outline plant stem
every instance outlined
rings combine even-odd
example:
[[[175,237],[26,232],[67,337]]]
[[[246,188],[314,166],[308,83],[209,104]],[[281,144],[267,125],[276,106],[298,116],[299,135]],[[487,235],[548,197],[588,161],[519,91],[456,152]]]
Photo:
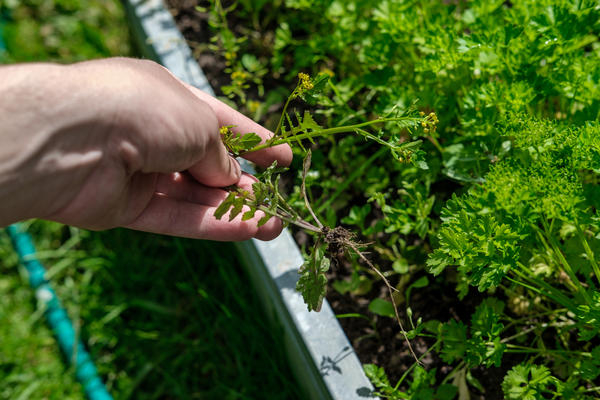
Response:
[[[309,169],[310,169],[312,153],[310,148],[306,154],[305,159],[303,164],[301,189],[302,195],[304,199],[305,205],[308,210],[310,214],[321,230],[323,229],[323,225],[317,217],[314,212],[311,206],[308,198],[306,194],[306,176]]]
[[[564,256],[555,239],[552,235],[550,229],[546,220],[542,218],[542,225],[543,223],[546,238],[550,244],[554,252],[563,266],[566,272],[575,286],[578,293],[580,293],[587,303],[587,304],[591,304],[591,299],[585,289],[581,284],[570,265]]]
[[[546,353],[550,354],[571,355],[577,355],[585,357],[592,357],[591,352],[582,352],[567,350],[560,350],[546,349],[534,348],[523,346],[516,345],[512,344],[506,344],[507,348],[512,350],[506,350],[507,352],[516,353]],[[488,345],[493,345],[493,343],[489,341]]]
[[[566,308],[562,308],[560,309],[556,309],[531,315],[523,318],[513,319],[509,318],[509,322],[503,329],[504,332],[509,328],[520,323],[530,322],[533,319],[546,316],[550,316],[556,314],[560,314],[569,310]],[[572,320],[566,320],[568,321],[572,322]]]
[[[600,386],[595,386],[597,387],[588,388],[582,391],[585,393],[594,392],[600,392]]]
[[[317,137],[337,134],[340,133],[355,133],[360,128],[380,123],[391,122],[408,121],[417,122],[422,120],[422,118],[410,117],[397,117],[381,118],[357,124],[350,125],[332,128],[321,129],[294,135],[290,137],[277,138],[277,133],[282,122],[283,114],[274,136],[266,142],[255,147],[248,151],[240,153],[240,155],[261,150],[267,148],[282,144],[289,143],[293,140],[297,141],[305,139],[311,139]],[[387,142],[380,140],[376,140],[381,144],[391,147],[394,147]],[[376,136],[369,134],[369,138],[374,140],[378,139]]]
[[[517,333],[511,336],[505,338],[500,341],[502,343],[506,343],[516,338],[527,334],[539,328],[543,328],[544,329],[550,327],[556,327],[561,328],[565,326],[575,326],[575,323],[561,322],[563,323],[543,323],[534,325],[534,326]]]
[[[546,297],[550,299],[573,312],[576,312],[576,306],[571,302],[569,298],[556,289],[544,282],[526,275],[517,269],[516,268],[511,270],[522,279],[547,290],[543,292],[540,288],[506,276],[509,281],[524,287],[538,294]],[[517,266],[523,266],[519,262]]]
[[[395,314],[396,319],[400,328],[401,332],[404,337],[407,344],[410,352],[414,359],[415,359],[416,363],[421,364],[420,359],[416,355],[412,347],[411,343],[403,326],[398,312],[398,308],[395,300],[393,294],[394,290],[386,277],[368,260],[356,246],[353,242],[346,242],[347,246],[351,248],[359,257],[364,262],[381,278],[387,287],[393,306]]]
[[[321,229],[301,219],[293,218],[286,214],[280,211],[273,211],[266,206],[260,204],[257,208],[267,214],[278,218],[287,223],[295,225],[303,229],[316,233],[321,233]]]
[[[423,353],[416,362],[411,365],[403,374],[397,382],[394,388],[397,391],[399,387],[404,380],[408,375],[417,365],[421,364],[421,360],[435,348],[440,342],[439,338],[438,340]]]
[[[298,86],[296,86],[292,93],[287,99],[279,119],[278,124],[274,133],[273,137],[266,142],[265,144],[269,144],[270,145],[265,147],[270,147],[275,145],[273,144],[272,144],[280,131],[283,123],[284,117],[286,114],[287,109],[289,105],[289,104],[293,98],[297,97],[296,93],[297,93]]]
[[[589,260],[597,280],[600,282],[600,269],[596,260],[595,261],[595,256],[580,226],[576,224],[579,238],[585,250],[587,256]]]
[[[444,153],[444,150],[435,137],[431,136],[427,137],[430,141],[438,151],[442,154]]]
[[[466,363],[465,361],[461,361],[455,368],[453,368],[451,372],[442,380],[440,384],[444,384],[454,377],[459,371],[465,368]]]

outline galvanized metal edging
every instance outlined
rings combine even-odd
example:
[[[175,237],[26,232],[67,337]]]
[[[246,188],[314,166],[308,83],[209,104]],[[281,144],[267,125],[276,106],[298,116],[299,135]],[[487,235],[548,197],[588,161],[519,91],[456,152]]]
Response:
[[[298,278],[297,270],[303,261],[301,253],[287,228],[277,239],[269,242],[254,240],[236,243],[240,256],[251,278],[252,283],[268,312],[269,317],[274,316],[283,329],[285,346],[291,368],[297,377],[304,395],[311,399],[322,399],[345,400],[373,398],[373,387],[363,371],[362,366],[328,303],[325,300],[320,313],[309,312],[300,295],[295,289]],[[171,16],[161,0],[125,0],[124,2],[134,39],[143,55],[159,62],[184,81],[212,95],[213,91]]]

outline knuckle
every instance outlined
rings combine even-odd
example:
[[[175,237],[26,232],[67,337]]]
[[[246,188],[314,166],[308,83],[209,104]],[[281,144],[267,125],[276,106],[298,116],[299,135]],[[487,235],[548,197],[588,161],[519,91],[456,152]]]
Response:
[[[206,148],[213,147],[221,142],[219,131],[219,124],[216,116],[210,107],[205,102],[199,101],[198,106],[199,106],[199,110],[202,116],[198,121],[200,125],[197,130],[196,135],[201,136],[202,142]]]

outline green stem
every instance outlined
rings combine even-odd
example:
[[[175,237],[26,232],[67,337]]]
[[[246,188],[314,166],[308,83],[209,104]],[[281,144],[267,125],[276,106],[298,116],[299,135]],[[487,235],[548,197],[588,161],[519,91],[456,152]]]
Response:
[[[433,345],[428,348],[426,352],[425,352],[418,358],[417,362],[414,362],[403,374],[397,382],[394,388],[394,390],[398,390],[399,387],[404,380],[413,369],[418,365],[419,365],[421,360],[428,354],[435,349],[440,342],[439,338]]]
[[[520,278],[528,282],[526,283],[507,276],[505,277],[510,281],[524,287],[538,294],[546,297],[552,300],[556,303],[566,308],[570,311],[576,312],[576,306],[571,302],[569,298],[556,289],[544,282],[535,278],[533,278],[522,273],[522,272],[515,268],[511,270]],[[546,289],[543,292],[539,287]],[[532,284],[539,286],[540,287],[532,286]]]
[[[284,118],[286,114],[287,109],[292,99],[297,97],[297,92],[298,86],[296,86],[292,93],[287,99],[285,104],[275,131],[273,137],[268,141],[264,144],[268,144],[274,142],[282,126]],[[274,146],[274,144],[270,144],[268,147]]]
[[[582,352],[567,350],[546,349],[534,348],[512,344],[506,344],[508,350],[505,351],[515,353],[547,353],[551,354],[572,355],[576,355],[586,357],[592,357],[591,352]],[[488,345],[493,345],[495,344],[489,341]]]
[[[545,329],[549,327],[560,328],[567,326],[572,326],[570,327],[577,325],[574,323],[563,322],[561,323],[543,323],[534,325],[534,326],[517,333],[511,336],[504,338],[499,342],[506,343],[514,339],[530,333],[531,332],[539,328]]]
[[[287,223],[295,225],[303,229],[316,233],[321,233],[321,229],[301,219],[293,218],[288,215],[284,214],[281,212],[273,211],[266,206],[262,205],[257,207],[260,210],[267,214],[278,218]],[[250,206],[253,204],[247,204]]]
[[[546,220],[542,218],[542,225],[543,223],[546,238],[550,244],[554,252],[563,266],[566,272],[575,286],[578,293],[580,293],[585,300],[587,304],[591,304],[592,301],[587,292],[579,280],[568,262],[564,256],[555,239],[552,235],[550,229]]]
[[[421,118],[405,117],[391,117],[387,118],[382,118],[361,123],[339,127],[316,130],[295,135],[293,137],[277,138],[276,137],[279,127],[277,129],[275,134],[272,139],[249,150],[240,154],[241,155],[251,152],[257,151],[282,144],[288,143],[305,139],[310,139],[322,136],[326,136],[341,133],[354,133],[360,128],[380,123],[390,122],[409,121],[417,122],[423,119]],[[380,143],[389,147],[395,147],[384,141],[378,140]],[[375,138],[375,136],[368,134],[371,139]]]
[[[595,386],[597,387],[588,388],[584,390],[583,389],[583,393],[596,392],[600,392],[600,388],[599,386]]]
[[[428,137],[428,138],[430,141],[438,151],[439,151],[441,155],[442,153],[443,155],[444,151],[442,147],[439,143],[437,139],[435,137],[431,136]]]
[[[466,363],[465,361],[461,361],[441,382],[441,384],[445,384],[446,383],[451,379],[459,372],[464,369],[465,369],[466,365]]]
[[[579,238],[585,250],[587,256],[592,266],[596,278],[600,283],[600,269],[596,260],[595,261],[595,256],[585,236],[583,231],[581,229],[580,225],[576,224]]]
[[[526,317],[515,319],[505,316],[509,321],[503,329],[503,332],[507,330],[511,327],[518,324],[523,323],[527,323],[532,320],[537,318],[554,315],[555,314],[560,314],[569,310],[566,308],[559,308],[561,309],[556,309],[548,311],[538,313],[530,315]]]

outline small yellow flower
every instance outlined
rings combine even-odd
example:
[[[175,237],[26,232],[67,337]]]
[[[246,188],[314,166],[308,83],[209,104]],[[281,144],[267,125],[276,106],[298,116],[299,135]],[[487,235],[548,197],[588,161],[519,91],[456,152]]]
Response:
[[[227,126],[222,126],[219,131],[222,136],[224,136],[228,134],[229,132],[229,127]]]
[[[234,81],[244,81],[248,78],[248,74],[246,72],[242,71],[235,71],[231,73],[231,79]]]
[[[420,116],[424,116],[426,114],[422,111],[420,111],[419,114]]]
[[[311,89],[314,88],[314,84],[311,81],[310,76],[302,72],[298,74],[298,78],[300,79],[300,88],[302,91],[306,91]]]

